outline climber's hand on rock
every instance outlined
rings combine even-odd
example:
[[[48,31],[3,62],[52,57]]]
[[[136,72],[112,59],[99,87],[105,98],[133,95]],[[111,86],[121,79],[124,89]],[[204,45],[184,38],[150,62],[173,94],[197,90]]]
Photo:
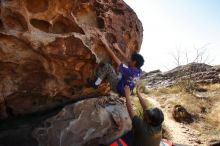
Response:
[[[118,50],[119,48],[118,44],[117,43],[113,43],[113,47]]]

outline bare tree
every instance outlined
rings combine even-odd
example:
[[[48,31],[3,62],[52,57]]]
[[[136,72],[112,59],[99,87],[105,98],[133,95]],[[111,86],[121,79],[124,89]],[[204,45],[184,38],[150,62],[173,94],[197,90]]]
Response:
[[[172,54],[173,60],[174,58],[174,63],[178,66],[180,66],[181,65],[180,58],[181,57],[180,52],[181,54],[180,49],[177,49],[177,50],[176,54]]]
[[[189,59],[187,50],[185,48],[185,53],[186,61],[187,65],[189,63]]]
[[[177,49],[176,54],[172,54],[172,57],[176,66],[181,66],[179,65],[187,64],[191,62],[202,63],[209,64],[214,61],[214,59],[210,59],[210,57],[207,51],[207,48],[209,44],[207,44],[203,45],[204,46],[198,48],[194,47],[194,51],[195,57],[191,58],[190,57],[188,52],[185,48],[185,58],[186,62],[181,62],[181,58],[183,58],[181,54],[181,50],[179,49]]]

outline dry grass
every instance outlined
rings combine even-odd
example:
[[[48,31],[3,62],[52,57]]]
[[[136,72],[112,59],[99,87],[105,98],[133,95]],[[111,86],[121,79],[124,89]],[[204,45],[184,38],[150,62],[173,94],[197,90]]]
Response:
[[[215,127],[219,132],[220,134],[220,84],[212,84],[214,85],[210,85],[206,88],[215,93],[215,97],[214,95],[211,99],[211,107],[210,111],[207,115],[206,120],[207,118],[208,123],[212,123],[210,124],[215,125]]]
[[[201,137],[206,139],[208,140],[218,138],[220,137],[220,84],[204,85],[202,85],[198,86],[209,90],[206,92],[210,93],[210,97],[208,98],[198,98],[191,94],[195,86],[189,82],[185,82],[168,88],[162,88],[155,90],[150,90],[149,92],[151,96],[156,96],[160,99],[158,100],[161,104],[161,107],[165,108],[169,106],[170,107],[168,111],[169,112],[171,112],[173,106],[179,104],[185,107],[189,113],[193,113],[195,121],[195,122],[190,125],[191,127],[192,128],[197,130],[201,133]],[[206,109],[205,112],[201,112],[203,107]]]
[[[208,87],[206,88],[210,91],[220,91],[220,84],[212,84],[208,85],[202,87]]]
[[[173,94],[178,93],[181,91],[177,88],[175,87],[171,87],[167,88],[164,87],[160,88],[149,90],[148,88],[148,94],[151,95],[156,96],[160,96],[168,94]]]
[[[148,93],[153,95],[156,96],[160,96],[166,94],[171,94],[186,93],[190,93],[194,90],[195,86],[195,84],[188,80],[187,80],[185,81],[184,81],[170,87],[166,87],[168,88],[164,87],[160,88],[151,90],[148,90]]]
[[[209,140],[218,138],[219,140],[220,134],[220,85],[218,84],[219,85],[214,85],[204,86],[202,87],[208,89],[208,92],[213,93],[214,93],[214,96],[211,96],[207,99],[199,99],[195,97],[190,98],[192,99],[186,98],[185,97],[183,103],[188,105],[185,105],[185,106],[189,111],[191,113],[195,112],[197,117],[198,116],[196,120],[191,126],[193,128],[199,131],[202,133],[201,136],[202,139],[207,139],[209,142]],[[201,107],[205,107],[206,108],[206,112],[204,113],[201,112]]]
[[[206,115],[206,119],[207,123],[209,123],[219,131],[219,135],[220,134],[220,96],[218,100],[219,100],[219,101],[214,103],[213,104],[212,109],[211,107],[210,112]]]

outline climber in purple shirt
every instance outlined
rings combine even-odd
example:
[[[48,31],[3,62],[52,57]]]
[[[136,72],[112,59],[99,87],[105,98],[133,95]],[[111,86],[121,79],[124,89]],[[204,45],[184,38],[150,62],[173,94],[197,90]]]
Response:
[[[111,86],[111,89],[116,92],[121,96],[125,96],[124,88],[126,85],[130,87],[131,93],[133,90],[136,82],[140,76],[141,72],[142,72],[140,68],[144,64],[144,60],[142,56],[141,55],[137,53],[133,53],[131,57],[131,60],[129,61],[124,53],[119,50],[121,50],[118,45],[119,44],[113,44],[113,45],[125,58],[128,63],[127,64],[127,65],[121,62],[121,61],[114,53],[111,49],[107,47],[107,51],[113,60],[116,64],[119,69],[119,73],[118,75],[112,65],[108,64],[104,64],[99,66],[96,72],[96,77],[98,78],[94,81],[90,80],[88,80],[89,85],[90,85],[95,88],[96,88],[101,84],[102,80],[107,79]]]

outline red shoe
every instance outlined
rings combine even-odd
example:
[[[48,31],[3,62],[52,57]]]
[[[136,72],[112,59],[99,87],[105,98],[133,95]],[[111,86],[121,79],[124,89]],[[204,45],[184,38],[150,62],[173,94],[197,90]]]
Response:
[[[160,146],[173,146],[173,142],[170,141],[165,139],[162,139],[160,143]]]

